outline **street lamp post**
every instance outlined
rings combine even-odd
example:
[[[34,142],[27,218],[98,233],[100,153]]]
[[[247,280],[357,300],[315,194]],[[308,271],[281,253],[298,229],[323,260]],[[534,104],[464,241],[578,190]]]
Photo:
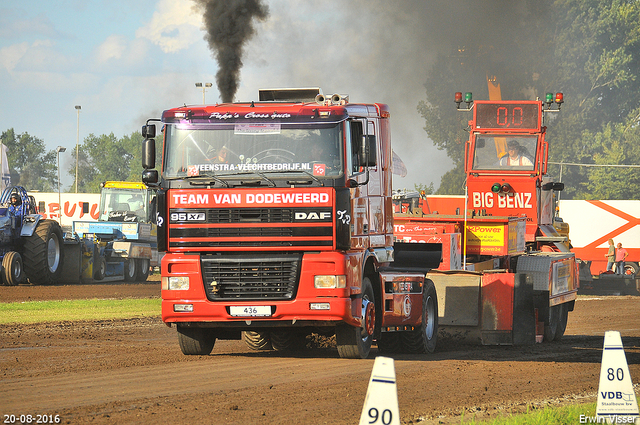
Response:
[[[202,93],[203,99],[202,103],[204,106],[205,102],[205,92],[206,88],[208,88],[212,87],[212,83],[204,83],[198,82],[200,83],[195,83],[195,86],[199,88],[202,88]]]
[[[77,111],[77,133],[76,154],[76,163],[75,184],[75,193],[79,192],[78,191],[78,170],[79,148],[79,114],[81,109],[81,105],[76,105],[75,108]]]
[[[60,178],[60,152],[65,152],[67,148],[59,146],[56,148],[57,156],[57,162],[58,182],[59,204],[59,222],[61,226],[61,216],[62,210],[61,199]]]

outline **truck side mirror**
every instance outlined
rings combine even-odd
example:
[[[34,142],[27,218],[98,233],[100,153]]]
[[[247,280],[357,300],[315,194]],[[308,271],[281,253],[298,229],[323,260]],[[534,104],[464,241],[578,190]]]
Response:
[[[554,184],[553,182],[553,190],[556,191],[563,191],[565,186],[564,183],[559,182],[555,182]]]
[[[155,143],[155,139],[146,138],[142,144],[142,167],[146,170],[155,168],[155,160],[156,152]]]
[[[367,167],[371,167],[376,166],[377,162],[376,159],[377,157],[376,140],[375,136],[371,135],[363,135],[362,138],[359,161],[361,166]]]
[[[145,138],[155,138],[156,134],[156,129],[154,124],[149,124],[142,126],[142,136]]]
[[[156,185],[158,182],[158,171],[153,169],[145,169],[142,174],[142,182],[150,186]]]

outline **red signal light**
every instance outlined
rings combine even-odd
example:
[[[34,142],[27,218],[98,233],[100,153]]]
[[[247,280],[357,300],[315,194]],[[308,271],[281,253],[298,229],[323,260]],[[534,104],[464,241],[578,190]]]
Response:
[[[461,92],[456,92],[455,95],[455,102],[459,104],[460,103],[461,103],[463,99],[462,94]]]
[[[557,92],[555,98],[555,102],[558,104],[562,104],[563,102],[563,93],[559,92]]]

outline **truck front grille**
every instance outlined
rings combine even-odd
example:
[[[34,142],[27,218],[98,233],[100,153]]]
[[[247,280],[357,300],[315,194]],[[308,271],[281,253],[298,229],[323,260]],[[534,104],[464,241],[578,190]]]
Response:
[[[209,301],[228,300],[289,300],[295,297],[300,270],[302,256],[295,254],[262,254],[258,255],[235,255],[229,256],[205,255],[201,257],[205,291]]]

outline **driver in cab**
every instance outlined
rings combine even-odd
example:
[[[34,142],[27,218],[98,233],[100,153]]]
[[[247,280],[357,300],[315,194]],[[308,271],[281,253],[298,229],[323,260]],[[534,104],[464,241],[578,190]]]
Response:
[[[507,146],[507,155],[503,156],[500,160],[500,166],[534,166],[530,159],[523,155],[523,150],[522,148],[517,140],[512,139],[508,141]]]

